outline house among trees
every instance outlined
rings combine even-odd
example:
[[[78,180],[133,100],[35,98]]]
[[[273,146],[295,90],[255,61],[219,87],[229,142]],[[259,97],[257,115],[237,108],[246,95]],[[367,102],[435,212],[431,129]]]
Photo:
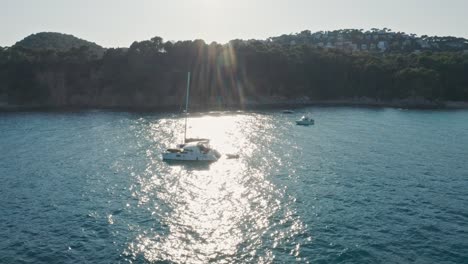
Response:
[[[382,52],[385,52],[388,48],[389,46],[387,41],[379,41],[378,46],[377,44],[378,49]]]

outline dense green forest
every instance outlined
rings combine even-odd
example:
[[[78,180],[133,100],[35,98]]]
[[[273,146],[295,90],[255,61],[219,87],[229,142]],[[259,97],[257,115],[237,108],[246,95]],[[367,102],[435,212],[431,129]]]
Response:
[[[68,49],[47,45],[43,48],[34,44],[24,44],[41,42],[32,36],[11,47],[0,48],[0,103],[12,105],[26,105],[60,107],[160,107],[180,105],[185,94],[186,71],[192,71],[192,103],[204,106],[235,106],[260,101],[264,98],[276,98],[280,100],[291,98],[308,98],[315,101],[360,98],[364,97],[384,101],[417,97],[435,101],[468,101],[468,54],[463,51],[434,51],[381,53],[375,52],[353,52],[337,49],[328,49],[307,43],[285,43],[271,39],[265,40],[233,40],[226,44],[206,43],[202,40],[170,42],[157,37],[145,41],[135,42],[128,48],[110,48],[96,54],[96,43],[82,42],[80,47],[67,43]],[[53,34],[53,43],[59,43],[61,38]],[[40,36],[47,39],[47,35]]]
[[[21,47],[26,49],[43,50],[67,51],[73,48],[79,48],[83,46],[87,46],[90,52],[98,57],[102,56],[106,49],[92,42],[87,41],[76,37],[72,35],[52,32],[40,32],[42,33],[33,34],[16,43],[13,47]]]

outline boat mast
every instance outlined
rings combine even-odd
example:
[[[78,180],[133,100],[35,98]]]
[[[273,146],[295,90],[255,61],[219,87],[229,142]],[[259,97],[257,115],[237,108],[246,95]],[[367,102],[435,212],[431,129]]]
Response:
[[[186,99],[185,116],[185,122],[184,139],[184,143],[186,143],[186,139],[187,125],[188,109],[189,97],[190,77],[191,73],[189,72],[188,71],[187,82],[187,86]]]

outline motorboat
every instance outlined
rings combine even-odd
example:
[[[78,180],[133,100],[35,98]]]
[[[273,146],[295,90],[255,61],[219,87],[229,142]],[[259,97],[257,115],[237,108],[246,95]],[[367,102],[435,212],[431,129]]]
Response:
[[[307,126],[312,125],[314,124],[314,120],[306,116],[302,116],[300,120],[296,120],[296,124],[299,125]]]
[[[285,114],[292,114],[295,112],[292,110],[283,110],[282,113]]]
[[[174,148],[167,149],[162,155],[163,161],[217,161],[221,157],[220,153],[209,146],[209,139],[199,138],[187,138],[187,129],[188,109],[190,85],[190,72],[188,72],[187,83],[187,89],[185,113],[185,118],[184,141],[182,144],[179,144]]]
[[[163,160],[168,161],[204,161],[209,162],[216,161],[222,156],[219,152],[215,150],[210,147],[207,141],[193,141],[188,143],[178,145],[177,148],[171,149],[167,149],[165,153],[162,154]]]

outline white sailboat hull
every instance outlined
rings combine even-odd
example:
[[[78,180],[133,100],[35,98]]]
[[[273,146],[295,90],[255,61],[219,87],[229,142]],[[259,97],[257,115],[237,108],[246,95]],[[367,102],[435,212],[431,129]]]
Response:
[[[215,153],[213,150],[205,154],[199,153],[182,153],[184,152],[176,153],[172,153],[168,152],[162,154],[163,160],[170,161],[217,161],[219,158],[219,154]]]

